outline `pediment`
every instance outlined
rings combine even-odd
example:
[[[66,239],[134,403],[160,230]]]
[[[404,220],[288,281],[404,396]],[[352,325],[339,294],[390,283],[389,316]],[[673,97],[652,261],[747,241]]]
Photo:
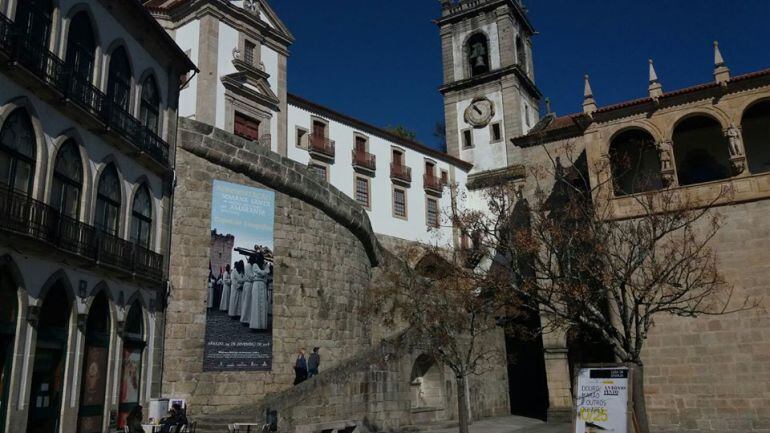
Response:
[[[272,90],[267,80],[267,74],[258,74],[254,72],[257,70],[246,70],[223,76],[221,80],[225,88],[248,99],[252,100],[273,109],[278,109],[280,101],[277,95]]]

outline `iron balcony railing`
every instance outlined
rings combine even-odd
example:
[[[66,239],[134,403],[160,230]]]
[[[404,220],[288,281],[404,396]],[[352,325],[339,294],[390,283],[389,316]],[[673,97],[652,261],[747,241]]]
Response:
[[[163,256],[133,243],[111,235],[63,214],[56,208],[31,198],[25,194],[14,191],[3,185],[0,189],[0,229],[45,242],[63,251],[77,255],[98,265],[107,265],[113,268],[153,280],[158,281],[162,279]]]
[[[22,66],[61,95],[63,99],[70,101],[99,119],[107,129],[112,130],[129,142],[141,152],[149,155],[164,166],[169,167],[169,144],[134,117],[120,105],[91,84],[87,77],[82,77],[69,65],[40,44],[34,43],[32,37],[21,27],[0,13],[0,49],[10,60]]]
[[[309,151],[320,154],[330,158],[334,158],[335,154],[335,142],[323,136],[313,134],[309,136]]]
[[[358,167],[372,171],[376,171],[376,156],[372,154],[367,152],[353,149],[352,154],[352,162],[354,167]]]
[[[391,173],[391,178],[394,179],[409,183],[411,180],[411,168],[401,164],[391,163],[390,169]]]

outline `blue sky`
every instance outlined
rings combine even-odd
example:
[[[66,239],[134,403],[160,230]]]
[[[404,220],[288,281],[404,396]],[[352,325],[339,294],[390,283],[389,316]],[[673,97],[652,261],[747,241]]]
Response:
[[[551,97],[553,110],[561,115],[581,110],[583,75],[589,72],[595,96],[600,106],[645,96],[647,89],[647,58],[653,58],[664,90],[671,90],[712,80],[713,67],[712,41],[718,38],[724,56],[734,75],[770,67],[767,45],[770,40],[770,1],[764,0],[590,0],[525,0],[531,20],[539,34],[533,38],[536,82],[544,94]],[[428,145],[436,145],[433,133],[435,123],[443,118],[443,101],[437,90],[442,78],[438,28],[430,21],[440,15],[438,0],[270,0],[271,4],[296,37],[289,61],[289,91],[377,126],[402,124],[418,133],[418,139]]]

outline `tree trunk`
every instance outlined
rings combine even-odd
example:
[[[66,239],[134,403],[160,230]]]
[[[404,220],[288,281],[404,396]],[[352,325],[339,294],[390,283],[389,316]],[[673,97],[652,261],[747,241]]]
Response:
[[[631,362],[627,362],[626,365],[629,369],[631,371],[633,383],[633,389],[632,394],[634,415],[636,420],[637,433],[648,433],[650,432],[646,408],[644,388],[644,374],[643,365]]]
[[[458,405],[459,433],[469,433],[470,417],[469,397],[467,390],[467,381],[465,376],[457,376],[456,378]]]

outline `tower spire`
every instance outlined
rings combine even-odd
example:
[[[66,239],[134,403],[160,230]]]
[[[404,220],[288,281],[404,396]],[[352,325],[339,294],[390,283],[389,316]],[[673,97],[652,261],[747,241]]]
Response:
[[[648,89],[650,97],[656,100],[660,97],[663,93],[662,85],[660,83],[655,69],[653,60],[649,58],[649,87]]]
[[[714,47],[714,75],[716,83],[725,84],[730,80],[730,71],[725,62],[720,49],[718,41],[714,41],[713,45]]]
[[[584,93],[583,112],[589,115],[593,113],[597,110],[597,104],[594,98],[588,74],[584,74]]]

